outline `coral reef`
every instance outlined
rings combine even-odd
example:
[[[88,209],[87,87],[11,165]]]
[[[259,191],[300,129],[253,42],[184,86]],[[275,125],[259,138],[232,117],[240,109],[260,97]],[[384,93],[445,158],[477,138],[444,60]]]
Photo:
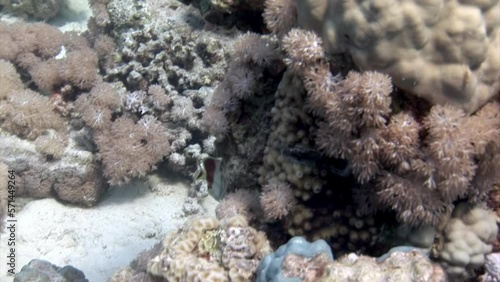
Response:
[[[49,160],[65,158],[63,153],[71,141],[69,135],[79,135],[74,145],[97,156],[100,163],[93,161],[99,168],[101,163],[109,184],[124,184],[134,177],[140,177],[153,170],[165,160],[170,163],[169,167],[190,178],[201,161],[214,153],[213,138],[202,130],[201,115],[212,94],[211,85],[223,76],[227,48],[221,35],[203,33],[199,31],[201,19],[194,9],[173,1],[149,1],[143,6],[132,9],[121,1],[90,1],[94,14],[89,24],[89,30],[86,34],[62,33],[56,28],[44,23],[0,23],[0,40],[5,43],[0,48],[0,79],[4,87],[0,91],[0,120],[3,130],[33,141],[37,150]],[[115,26],[112,34],[108,28],[111,24]],[[123,26],[119,25],[121,20],[128,22]],[[157,10],[155,5],[166,5]],[[169,17],[167,22],[159,15]],[[130,134],[137,131],[142,133],[134,135]],[[115,42],[122,42],[117,47]],[[122,33],[121,28],[128,29]]]
[[[80,144],[87,134],[85,130],[72,131],[67,127],[66,108],[35,91],[26,89],[13,64],[4,60],[0,60],[0,79],[5,86],[2,90],[0,98],[0,138],[4,144],[0,150],[2,161],[15,171],[19,178],[16,189],[16,195],[39,198],[55,196],[63,201],[90,206],[95,204],[106,187],[100,172],[100,166],[93,154]]]
[[[237,41],[229,75],[215,88],[210,106],[206,109],[204,120],[208,130],[230,147],[245,146],[262,159],[253,165],[243,158],[245,150],[233,150],[230,155],[223,156],[223,162],[244,162],[248,168],[258,164],[258,184],[261,188],[261,210],[254,213],[249,202],[252,197],[239,197],[237,193],[229,193],[219,207],[220,213],[240,214],[270,228],[265,219],[275,219],[280,231],[284,231],[290,236],[304,236],[308,239],[326,239],[336,252],[355,251],[366,252],[388,233],[379,233],[389,226],[402,224],[419,233],[407,236],[406,241],[429,250],[435,238],[446,238],[447,230],[442,228],[448,220],[458,200],[466,200],[471,208],[479,206],[486,200],[493,185],[500,180],[493,171],[499,171],[500,110],[495,83],[488,84],[491,88],[487,98],[481,100],[483,86],[478,86],[479,100],[472,102],[434,101],[426,102],[424,94],[410,95],[411,91],[400,86],[398,77],[389,72],[368,71],[362,65],[362,71],[354,71],[350,62],[341,56],[331,55],[331,39],[314,34],[323,26],[325,1],[267,1],[264,19],[269,28],[278,37],[270,39],[268,44],[274,44],[273,60],[276,66],[287,66],[286,72],[282,67],[274,69],[280,84],[265,82],[251,70],[261,67],[255,58],[263,53],[257,46],[269,37],[248,33]],[[269,194],[266,187],[277,183],[289,184],[292,196],[284,214],[277,216],[278,201],[264,201]],[[293,10],[296,5],[298,26],[310,30],[296,29],[293,17],[287,18],[280,12]],[[233,186],[233,191],[249,183],[246,178],[255,174],[247,169],[247,177],[238,180]],[[252,117],[255,112],[272,117],[267,125]],[[250,132],[255,125],[262,127],[258,135],[240,137],[242,132]],[[221,166],[223,180],[231,180],[228,167]],[[485,44],[494,44],[495,36],[491,35]],[[312,11],[316,16],[310,22],[306,16]],[[263,149],[251,142],[263,143],[262,138],[266,144]],[[484,59],[483,67],[496,60]],[[478,269],[483,261],[469,267]],[[255,120],[254,124],[246,124],[247,119]],[[481,68],[479,65],[470,67],[475,71]],[[426,88],[428,95],[437,93]],[[243,43],[254,48],[242,48]],[[496,233],[490,221],[491,233]],[[329,48],[323,49],[323,40]],[[260,105],[253,109],[258,100]]]
[[[394,85],[436,104],[453,104],[469,112],[475,112],[500,90],[500,59],[498,51],[500,47],[500,7],[496,0],[485,3],[478,1],[471,1],[464,3],[457,1],[435,1],[423,3],[416,1],[329,1],[325,0],[296,1],[299,27],[316,31],[323,39],[328,51],[333,53],[348,52],[357,66],[364,70],[374,70],[391,75]]]
[[[18,195],[39,198],[53,196],[65,202],[93,206],[109,184],[122,185],[156,171],[169,172],[193,180],[180,217],[201,212],[201,199],[211,194],[220,200],[215,218],[192,217],[183,227],[166,235],[164,240],[139,256],[130,266],[116,272],[111,281],[350,281],[436,281],[472,279],[485,269],[484,281],[495,281],[498,258],[491,254],[498,238],[497,217],[485,208],[484,202],[498,211],[500,201],[493,185],[500,183],[500,57],[494,51],[500,47],[499,2],[478,3],[398,1],[256,0],[235,1],[229,0],[90,0],[93,13],[85,33],[62,32],[46,23],[0,23],[0,152],[2,165],[14,170],[19,176]],[[57,268],[35,261],[24,273],[38,265],[57,272]],[[291,240],[271,254],[271,247]],[[159,180],[149,176],[152,187]],[[333,260],[332,249],[340,259]]]
[[[107,5],[111,23],[117,25],[113,35],[118,43],[122,41],[105,76],[105,80],[121,81],[128,92],[123,95],[125,113],[131,113],[138,119],[147,114],[153,116],[167,128],[171,141],[170,152],[166,157],[170,168],[189,177],[194,173],[201,161],[214,153],[210,144],[214,141],[203,129],[201,117],[212,95],[212,85],[223,78],[226,67],[226,59],[230,50],[230,37],[215,33],[211,34],[202,32],[203,22],[195,8],[182,5],[176,1],[149,1],[145,3],[128,5],[122,1],[112,1]]]
[[[460,198],[469,198],[472,202],[484,199],[491,186],[499,179],[490,172],[498,169],[498,147],[500,125],[497,117],[500,109],[497,100],[489,102],[474,115],[468,116],[459,108],[449,105],[436,105],[425,111],[406,105],[398,109],[394,100],[390,77],[371,71],[360,73],[350,71],[342,81],[330,73],[328,64],[322,59],[320,50],[313,52],[307,50],[321,49],[321,40],[308,32],[292,30],[283,40],[283,46],[290,57],[288,63],[303,79],[308,95],[308,106],[321,120],[316,135],[316,145],[326,156],[348,160],[350,169],[361,187],[357,199],[361,206],[384,209],[389,206],[396,212],[399,220],[414,225],[430,223],[437,224],[442,216],[452,211],[452,202]],[[476,130],[472,135],[470,131],[474,123]],[[317,54],[305,56],[301,53]],[[375,190],[379,193],[369,193]]]
[[[101,167],[92,153],[81,148],[77,143],[82,134],[75,133],[70,138],[67,145],[62,151],[57,151],[56,155],[60,153],[60,157],[56,159],[47,158],[47,156],[40,152],[35,143],[24,140],[0,130],[0,140],[3,144],[0,149],[0,154],[4,163],[8,165],[10,169],[14,170],[18,179],[16,183],[16,197],[29,197],[38,198],[55,197],[66,202],[88,206],[92,206],[96,204],[107,187],[101,171]],[[60,146],[60,142],[55,145]],[[59,150],[59,146],[55,148]]]
[[[161,281],[251,281],[260,260],[271,251],[265,234],[256,230],[248,225],[247,221],[242,216],[236,216],[219,221],[214,218],[192,218],[181,228],[168,234],[160,245],[155,246],[151,251],[141,254],[135,263],[135,270],[131,267],[119,271],[112,277],[110,281],[130,281],[134,277],[149,277],[148,280],[157,278]],[[147,273],[139,274],[146,264]]]
[[[261,162],[270,130],[268,125],[271,118],[270,111],[273,102],[271,97],[266,94],[277,82],[281,75],[281,71],[284,66],[277,53],[275,40],[252,33],[247,33],[238,37],[234,45],[233,57],[228,70],[228,76],[215,87],[210,103],[203,113],[202,123],[205,129],[218,138],[221,143],[218,147],[223,148],[220,153],[223,159],[221,167],[224,190],[230,192],[239,189],[253,189],[257,183],[258,175],[257,169]]]

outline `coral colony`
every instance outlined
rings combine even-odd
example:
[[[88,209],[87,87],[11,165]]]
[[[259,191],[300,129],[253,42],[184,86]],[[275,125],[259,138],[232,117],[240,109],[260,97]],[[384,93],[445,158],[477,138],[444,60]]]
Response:
[[[189,197],[183,204],[187,219],[184,226],[165,235],[164,239],[109,277],[109,281],[403,281],[500,281],[500,244],[497,225],[500,210],[500,1],[344,0],[144,0],[89,0],[92,13],[85,32],[63,32],[48,23],[64,8],[64,1],[0,1],[3,11],[31,21],[0,22],[0,216],[4,219],[15,197],[47,198],[53,197],[69,205],[96,206],[110,185],[119,186],[152,174],[171,173],[190,179]],[[46,281],[86,281],[83,272],[69,266],[65,272],[46,261],[34,260],[16,275],[16,281],[27,281],[43,272]],[[201,201],[211,193],[219,201],[215,217],[199,216]],[[9,183],[15,173],[16,184]]]

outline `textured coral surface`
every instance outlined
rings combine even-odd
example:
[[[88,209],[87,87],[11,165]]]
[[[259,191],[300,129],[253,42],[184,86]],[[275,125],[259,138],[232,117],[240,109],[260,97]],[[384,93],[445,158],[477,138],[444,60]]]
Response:
[[[310,0],[297,2],[299,26],[316,31],[323,39],[330,52],[348,52],[358,67],[365,70],[376,70],[391,75],[395,85],[431,102],[440,104],[451,103],[462,107],[469,112],[475,111],[500,90],[500,4],[498,0],[484,1],[441,1],[383,0],[345,1]]]

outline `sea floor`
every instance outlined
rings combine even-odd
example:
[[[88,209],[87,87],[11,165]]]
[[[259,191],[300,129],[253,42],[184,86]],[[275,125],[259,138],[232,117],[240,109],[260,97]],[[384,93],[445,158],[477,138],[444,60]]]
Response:
[[[149,248],[162,239],[167,232],[180,226],[186,220],[181,205],[187,196],[188,185],[186,181],[167,179],[151,188],[146,181],[136,181],[124,186],[111,188],[99,204],[91,208],[83,208],[62,204],[53,199],[34,200],[27,203],[17,215],[17,229],[16,272],[33,259],[45,259],[58,266],[71,265],[83,271],[90,282],[104,282],[119,268],[127,266],[141,251]],[[203,214],[213,215],[217,202],[209,196],[202,202]],[[13,281],[13,277],[6,277],[6,256],[0,256],[0,281]],[[6,242],[6,232],[1,237],[1,242]]]

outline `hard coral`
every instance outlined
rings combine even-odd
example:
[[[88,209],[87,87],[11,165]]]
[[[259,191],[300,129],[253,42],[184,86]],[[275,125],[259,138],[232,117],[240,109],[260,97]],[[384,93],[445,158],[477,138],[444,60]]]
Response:
[[[474,276],[473,270],[483,265],[485,261],[485,255],[491,252],[492,248],[491,244],[496,237],[498,230],[496,219],[496,215],[491,211],[477,207],[473,208],[466,204],[460,203],[454,210],[452,217],[444,227],[444,237],[442,250],[439,254],[439,258],[442,262],[446,271],[450,274],[450,278],[455,279],[454,281],[461,281]]]
[[[169,233],[163,241],[163,247],[160,253],[149,262],[147,268],[149,274],[172,281],[251,281],[260,259],[270,252],[270,246],[264,233],[260,232],[249,226],[247,221],[242,216],[235,216],[222,221],[212,218],[195,218],[187,222],[183,228]]]
[[[320,34],[327,46],[327,51],[335,53],[348,51],[357,66],[365,70],[374,70],[391,75],[395,85],[433,103],[442,104],[450,103],[462,108],[468,113],[476,111],[492,97],[498,94],[500,87],[500,8],[498,0],[483,1],[447,1],[437,0],[425,3],[411,0],[386,0],[382,1],[368,0],[358,1],[296,0],[299,27],[316,31]]]
[[[374,258],[363,256],[359,256],[353,253],[340,258],[328,264],[325,268],[323,277],[316,281],[327,282],[354,281],[366,282],[407,281],[436,282],[441,282],[448,281],[446,275],[441,267],[430,261],[428,257],[417,251],[412,251],[408,252],[394,252],[390,254],[387,259],[380,263]]]

